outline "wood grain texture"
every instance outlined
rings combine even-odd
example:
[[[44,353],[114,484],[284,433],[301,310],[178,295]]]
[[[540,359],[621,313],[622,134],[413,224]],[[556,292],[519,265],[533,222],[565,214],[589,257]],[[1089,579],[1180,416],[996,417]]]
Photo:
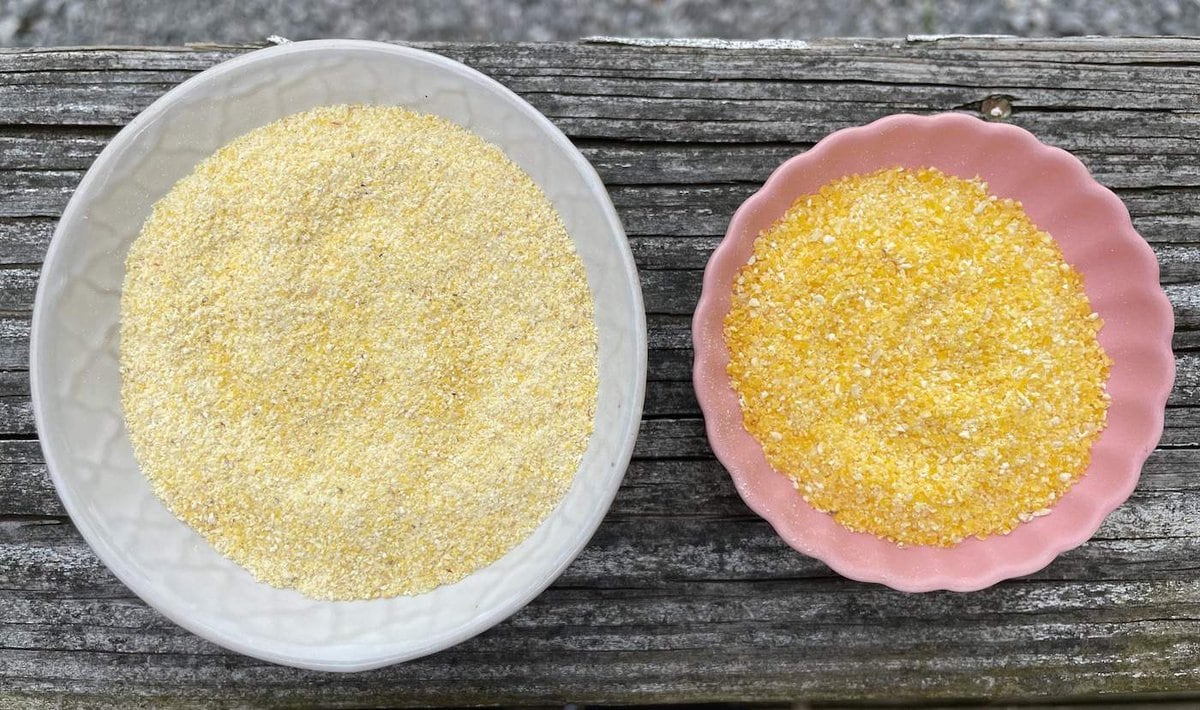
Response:
[[[665,701],[961,701],[988,697],[1038,699],[1200,692],[1200,208],[1200,41],[1187,39],[1038,40],[959,38],[934,41],[816,41],[805,45],[643,46],[616,42],[534,45],[427,45],[499,79],[550,116],[594,163],[611,191],[639,264],[649,318],[650,362],[645,418],[632,464],[609,515],[590,545],[552,588],[500,626],[453,649],[404,665],[346,677],[281,668],[221,650],[171,624],[134,597],[99,563],[64,515],[35,439],[27,379],[29,318],[39,267],[57,217],[89,164],[118,129],[166,89],[245,48],[116,48],[0,50],[0,707],[120,706],[125,704],[326,706]],[[1131,500],[1110,516],[1094,539],[1034,575],[973,594],[907,595],[842,579],[820,563],[792,552],[741,501],[708,447],[690,383],[690,316],[699,293],[701,271],[733,211],[780,162],[835,130],[898,112],[974,111],[993,94],[1011,98],[1013,122],[1074,153],[1125,200],[1137,227],[1155,249],[1177,318],[1178,379],[1168,407],[1166,431]]]

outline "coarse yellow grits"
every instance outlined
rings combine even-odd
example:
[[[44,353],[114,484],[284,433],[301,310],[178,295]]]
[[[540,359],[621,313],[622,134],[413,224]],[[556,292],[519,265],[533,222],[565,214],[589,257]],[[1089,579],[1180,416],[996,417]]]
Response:
[[[457,580],[496,560],[528,536],[549,514],[570,486],[592,432],[597,390],[597,338],[584,270],[560,218],[542,191],[494,145],[445,120],[399,108],[342,105],[318,108],[282,119],[240,137],[203,162],[158,202],[128,255],[121,319],[122,398],[129,432],[141,468],[168,507],[217,549],[265,582],[323,599],[358,599],[420,593]]]
[[[811,196],[800,198],[778,222],[757,237],[752,258],[738,273],[724,333],[731,357],[728,371],[740,401],[747,430],[760,442],[771,466],[790,477],[807,501],[845,526],[904,544],[949,546],[970,536],[1004,535],[1020,523],[1044,514],[1087,468],[1092,442],[1104,427],[1109,397],[1104,387],[1110,362],[1096,339],[1102,323],[1092,311],[1078,273],[1067,264],[1052,237],[1034,225],[1017,202],[991,196],[983,182],[952,177],[933,169],[910,170],[896,168],[836,180]]]

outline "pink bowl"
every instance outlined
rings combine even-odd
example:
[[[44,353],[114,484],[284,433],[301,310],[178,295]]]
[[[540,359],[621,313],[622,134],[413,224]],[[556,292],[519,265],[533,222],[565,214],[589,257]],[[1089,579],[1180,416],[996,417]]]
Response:
[[[735,212],[724,239],[709,260],[693,322],[695,387],[713,450],[730,473],[741,497],[796,550],[821,560],[844,576],[912,592],[941,589],[972,591],[1043,568],[1059,554],[1083,543],[1096,531],[1106,515],[1127,499],[1137,483],[1141,467],[1162,434],[1165,404],[1174,380],[1173,313],[1158,280],[1158,265],[1152,250],[1134,229],[1121,199],[1095,181],[1082,163],[1068,152],[1042,144],[1027,130],[958,114],[930,116],[896,115],[830,134],[809,151],[788,160]],[[968,540],[951,548],[919,546],[902,547],[868,534],[853,532],[808,505],[787,477],[771,469],[757,441],[744,429],[739,403],[725,371],[730,358],[723,337],[723,320],[729,310],[735,272],[750,258],[754,238],[778,219],[795,200],[842,176],[896,166],[912,168],[931,166],[963,178],[982,177],[994,195],[1020,200],[1031,219],[1056,239],[1067,261],[1082,273],[1089,301],[1105,322],[1098,339],[1113,361],[1107,388],[1112,398],[1107,427],[1092,446],[1092,461],[1085,475],[1053,508],[1053,513],[1019,526],[1010,535]]]

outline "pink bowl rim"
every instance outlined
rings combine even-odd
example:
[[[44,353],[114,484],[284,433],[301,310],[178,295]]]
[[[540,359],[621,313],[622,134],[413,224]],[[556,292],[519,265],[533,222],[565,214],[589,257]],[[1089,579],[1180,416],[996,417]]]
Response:
[[[861,126],[848,127],[829,134],[810,149],[787,160],[774,170],[762,187],[742,203],[733,216],[724,237],[711,256],[704,271],[702,290],[693,318],[693,383],[712,450],[729,472],[742,499],[757,514],[766,519],[790,547],[819,560],[847,579],[880,583],[905,593],[944,590],[964,592],[985,589],[1003,580],[1032,573],[1049,565],[1057,556],[1088,541],[1110,513],[1128,499],[1140,478],[1141,467],[1162,437],[1166,403],[1174,384],[1175,362],[1172,347],[1174,320],[1172,307],[1160,285],[1158,261],[1148,243],[1135,231],[1126,206],[1113,192],[1096,181],[1081,161],[1066,151],[1043,143],[1028,131],[1010,124],[990,122],[958,112],[930,115],[894,114]],[[762,493],[734,454],[742,442],[736,442],[716,423],[720,415],[729,416],[731,404],[741,422],[740,406],[724,369],[729,359],[723,336],[723,321],[729,307],[719,302],[730,294],[734,275],[743,263],[735,256],[735,245],[758,236],[747,225],[754,213],[787,189],[788,176],[802,171],[837,151],[847,150],[890,131],[905,131],[929,127],[965,129],[983,138],[1001,138],[1012,142],[1029,159],[1039,159],[1070,175],[1076,191],[1085,193],[1110,215],[1113,236],[1133,249],[1141,277],[1135,285],[1150,311],[1145,337],[1154,351],[1150,385],[1139,399],[1150,407],[1150,425],[1143,436],[1125,447],[1117,464],[1119,484],[1092,498],[1083,523],[1040,539],[1038,546],[1027,554],[997,559],[989,557],[966,572],[906,564],[902,552],[909,548],[898,547],[880,563],[857,558],[836,542],[863,535],[838,526],[834,544],[810,540],[788,524],[788,506]],[[1005,537],[992,537],[971,543],[987,545]],[[808,505],[798,494],[790,504]],[[1078,485],[1061,498],[1066,501]],[[878,168],[894,166],[881,161]],[[759,459],[762,448],[754,442]],[[790,195],[789,204],[800,195]]]

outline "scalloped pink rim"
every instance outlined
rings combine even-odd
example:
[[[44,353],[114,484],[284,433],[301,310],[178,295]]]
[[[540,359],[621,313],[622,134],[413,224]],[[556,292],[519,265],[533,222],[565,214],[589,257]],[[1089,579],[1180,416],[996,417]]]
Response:
[[[972,591],[1044,568],[1058,555],[1089,540],[1109,513],[1130,497],[1142,467],[1162,434],[1165,404],[1174,382],[1175,362],[1171,347],[1174,324],[1172,309],[1158,281],[1158,263],[1148,244],[1133,228],[1127,209],[1117,196],[1094,180],[1083,163],[1066,151],[1043,144],[1027,130],[959,114],[924,116],[900,114],[832,133],[808,151],[785,161],[735,213],[724,238],[709,259],[693,321],[694,384],[711,446],[749,507],[768,521],[793,549],[819,559],[843,576],[911,592],[939,590]],[[952,548],[900,547],[870,535],[850,531],[806,503],[787,478],[770,468],[759,445],[744,429],[738,402],[725,371],[730,358],[723,339],[723,320],[730,307],[731,288],[736,271],[749,257],[756,234],[776,220],[795,199],[840,176],[893,166],[911,167],[933,166],[953,175],[984,178],[993,194],[1020,200],[1033,220],[1055,238],[1069,263],[1083,274],[1089,301],[1106,323],[1098,338],[1114,362],[1107,386],[1112,398],[1107,428],[1092,446],[1092,461],[1084,477],[1054,506],[1054,513],[1022,525],[1008,535],[968,540]]]

